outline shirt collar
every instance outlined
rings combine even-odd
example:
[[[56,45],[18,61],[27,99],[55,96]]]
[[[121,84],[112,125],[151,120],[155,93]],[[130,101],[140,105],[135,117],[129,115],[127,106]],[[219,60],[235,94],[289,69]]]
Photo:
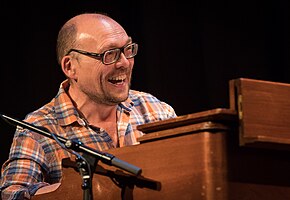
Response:
[[[79,114],[76,109],[67,93],[67,91],[69,87],[69,80],[66,80],[61,83],[57,96],[55,98],[55,104],[54,106],[55,110],[56,118],[61,126],[65,126],[73,123],[79,119]]]
[[[132,109],[134,105],[133,101],[131,100],[130,95],[129,96],[126,101],[120,103],[118,106],[119,107],[122,109],[124,109],[124,111],[129,113]]]

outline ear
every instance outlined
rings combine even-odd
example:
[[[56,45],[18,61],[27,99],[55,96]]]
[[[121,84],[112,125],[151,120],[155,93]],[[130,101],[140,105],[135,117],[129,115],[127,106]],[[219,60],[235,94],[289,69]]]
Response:
[[[64,73],[68,78],[76,80],[77,78],[75,65],[72,62],[72,60],[70,56],[64,56],[61,61],[61,64],[62,70]]]

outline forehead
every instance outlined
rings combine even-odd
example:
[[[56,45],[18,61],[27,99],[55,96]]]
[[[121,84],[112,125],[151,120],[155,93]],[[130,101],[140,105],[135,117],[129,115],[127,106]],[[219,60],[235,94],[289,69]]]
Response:
[[[121,25],[120,25],[116,22],[110,19],[104,18],[100,18],[102,19],[93,20],[89,20],[84,22],[80,24],[78,31],[77,37],[78,43],[85,45],[92,45],[102,47],[100,46],[113,45],[118,45],[128,41],[128,36],[126,32]]]

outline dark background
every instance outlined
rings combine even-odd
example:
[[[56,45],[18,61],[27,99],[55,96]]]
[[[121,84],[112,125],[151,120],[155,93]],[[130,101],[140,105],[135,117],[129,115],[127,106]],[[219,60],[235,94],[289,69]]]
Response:
[[[56,61],[55,47],[58,31],[65,21],[77,14],[84,12],[105,12],[120,23],[139,45],[139,52],[136,58],[132,84],[132,89],[145,91],[153,94],[174,107],[178,115],[183,115],[220,107],[229,108],[228,84],[229,80],[242,77],[279,82],[290,83],[290,67],[289,58],[290,43],[289,0],[271,0],[267,1],[249,0],[198,0],[192,1],[188,0],[156,1],[146,0],[140,1],[128,0],[124,1],[110,0],[62,0],[58,1],[9,1],[9,3],[0,3],[1,28],[0,35],[1,41],[1,97],[0,112],[16,118],[21,119],[28,113],[38,108],[49,101],[56,95],[60,83],[65,79]],[[0,165],[7,157],[15,128],[0,120],[1,148]]]

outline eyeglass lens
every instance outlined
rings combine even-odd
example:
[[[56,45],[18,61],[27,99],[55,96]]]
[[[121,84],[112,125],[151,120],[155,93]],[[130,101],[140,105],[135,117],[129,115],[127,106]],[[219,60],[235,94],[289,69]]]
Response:
[[[114,62],[118,60],[120,56],[121,52],[121,50],[124,54],[126,58],[130,58],[134,57],[137,53],[137,44],[134,43],[127,46],[123,49],[114,49],[106,51],[103,58],[103,62],[106,64],[109,64]]]

